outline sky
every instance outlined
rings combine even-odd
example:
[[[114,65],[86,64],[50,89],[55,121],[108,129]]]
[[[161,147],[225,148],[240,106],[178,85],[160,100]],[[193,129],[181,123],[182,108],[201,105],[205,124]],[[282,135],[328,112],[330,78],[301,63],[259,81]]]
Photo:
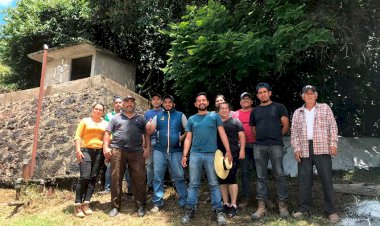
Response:
[[[0,11],[4,10],[10,7],[14,7],[16,4],[17,0],[0,0]],[[2,12],[0,12],[0,24],[4,24],[3,17],[4,16]]]

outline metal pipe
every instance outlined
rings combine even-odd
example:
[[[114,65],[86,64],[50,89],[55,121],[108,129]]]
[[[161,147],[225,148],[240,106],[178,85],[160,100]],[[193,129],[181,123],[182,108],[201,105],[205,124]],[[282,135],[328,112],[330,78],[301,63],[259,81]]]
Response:
[[[42,106],[42,102],[44,94],[44,84],[47,60],[48,46],[45,44],[43,47],[44,49],[42,67],[40,83],[39,97],[38,102],[37,112],[36,119],[36,124],[34,132],[34,136],[32,153],[30,167],[30,178],[33,177],[34,172],[35,168],[35,161],[37,148],[38,140],[38,133],[40,121],[41,112]]]

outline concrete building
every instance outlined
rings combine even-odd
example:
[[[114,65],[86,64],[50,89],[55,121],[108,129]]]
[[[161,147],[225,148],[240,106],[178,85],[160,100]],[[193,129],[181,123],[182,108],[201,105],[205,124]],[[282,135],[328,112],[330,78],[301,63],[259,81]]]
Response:
[[[55,84],[59,84],[65,82],[84,78],[97,75],[102,75],[115,81],[133,91],[135,91],[135,83],[136,67],[135,65],[116,56],[116,54],[104,49],[98,48],[86,43],[79,44],[49,49],[45,79],[45,87]],[[43,55],[43,50],[28,54],[28,57],[34,60],[42,63]]]

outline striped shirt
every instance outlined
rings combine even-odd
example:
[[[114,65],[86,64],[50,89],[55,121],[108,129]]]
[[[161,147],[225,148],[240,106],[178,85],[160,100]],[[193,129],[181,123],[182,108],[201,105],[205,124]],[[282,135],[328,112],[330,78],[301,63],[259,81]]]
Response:
[[[329,146],[337,147],[338,136],[338,131],[336,121],[334,117],[333,113],[331,109],[327,104],[323,104],[317,103],[315,107],[315,115],[313,129],[313,146],[315,155],[330,154]],[[309,157],[309,146],[307,135],[307,127],[305,111],[306,111],[304,106],[295,111],[293,116],[291,130],[291,144],[295,152],[297,151],[301,151],[301,157],[305,158]]]

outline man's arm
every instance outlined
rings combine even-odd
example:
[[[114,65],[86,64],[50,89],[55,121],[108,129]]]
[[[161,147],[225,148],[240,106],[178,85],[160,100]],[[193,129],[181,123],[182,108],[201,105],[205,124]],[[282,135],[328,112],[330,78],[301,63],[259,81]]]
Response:
[[[145,145],[143,146],[144,152],[143,154],[144,158],[148,158],[150,154],[151,149],[150,134],[148,134],[147,132],[143,135],[145,139]]]
[[[103,152],[104,156],[106,159],[110,159],[112,155],[111,150],[109,146],[110,137],[111,133],[111,131],[106,130],[106,131],[103,138]]]
[[[188,155],[190,148],[192,140],[192,132],[187,132],[186,135],[185,142],[184,140],[184,145],[183,154],[181,162],[183,167],[186,167],[187,165],[187,161]]]
[[[337,153],[338,132],[337,124],[332,111],[330,107],[328,105],[327,117],[327,123],[329,127],[329,147],[330,155],[335,156]]]
[[[281,128],[282,135],[286,135],[288,133],[289,129],[289,118],[286,116],[282,116],[281,118],[282,130]]]
[[[227,156],[230,163],[231,163],[233,159],[232,154],[230,148],[228,139],[223,126],[219,126],[217,127],[219,135],[224,146],[226,150],[226,158]]]
[[[252,136],[255,137],[256,137],[256,127],[255,126],[251,126]]]
[[[293,146],[294,152],[294,156],[297,162],[300,162],[301,160],[301,135],[299,132],[300,123],[299,114],[301,114],[297,111],[296,111],[293,116],[291,128],[291,138],[290,140],[292,148]]]
[[[239,159],[244,159],[245,157],[245,153],[246,139],[244,131],[240,131],[239,130],[238,135],[240,142],[240,146]]]

